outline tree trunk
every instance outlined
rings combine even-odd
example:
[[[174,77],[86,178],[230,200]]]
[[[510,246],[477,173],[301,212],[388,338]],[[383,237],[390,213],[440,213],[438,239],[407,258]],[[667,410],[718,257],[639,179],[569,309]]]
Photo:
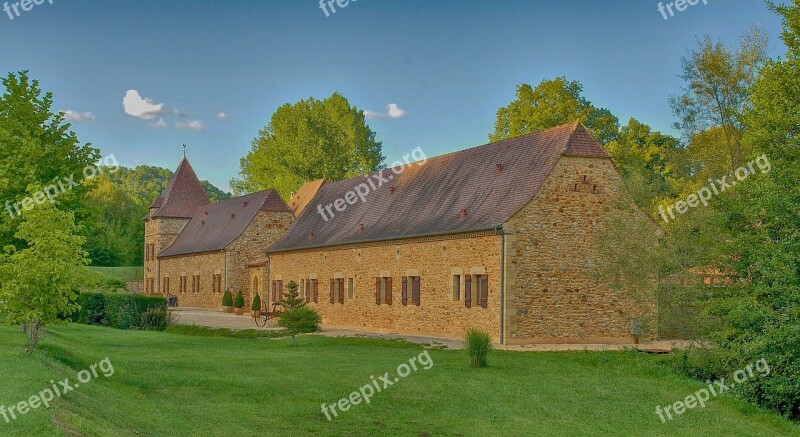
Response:
[[[23,333],[27,333],[28,331],[27,324],[25,323],[21,323],[21,332]]]
[[[38,342],[39,332],[40,326],[40,322],[36,321],[29,324],[28,340],[29,340],[27,351],[32,352],[37,348]]]

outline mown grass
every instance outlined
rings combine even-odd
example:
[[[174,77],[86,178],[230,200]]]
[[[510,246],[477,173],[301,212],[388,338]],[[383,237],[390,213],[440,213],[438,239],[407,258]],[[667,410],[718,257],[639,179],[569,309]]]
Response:
[[[259,330],[253,329],[237,330],[233,330],[226,328],[212,328],[194,325],[171,325],[167,327],[166,332],[176,334],[205,337],[217,337],[247,339],[270,338],[280,338],[289,335],[283,330]]]
[[[41,350],[32,354],[23,353],[24,337],[13,327],[0,327],[0,370],[4,376],[0,405],[12,405],[49,386],[49,381],[76,377],[77,372],[108,357],[116,370],[112,377],[101,377],[68,394],[48,410],[38,409],[6,425],[0,418],[0,435],[164,436],[171,435],[408,435],[516,436],[611,435],[661,436],[666,435],[799,435],[800,427],[726,395],[713,400],[706,408],[689,411],[667,424],[660,423],[654,408],[680,400],[704,385],[673,373],[661,358],[629,352],[575,352],[549,353],[493,352],[490,368],[472,369],[465,351],[429,350],[434,366],[429,370],[418,370],[372,398],[369,404],[361,403],[328,422],[319,406],[333,403],[386,372],[395,375],[397,366],[422,353],[422,347],[400,341],[302,336],[297,347],[290,347],[290,339],[244,340],[233,338],[119,330],[75,325],[50,329],[43,339]]]

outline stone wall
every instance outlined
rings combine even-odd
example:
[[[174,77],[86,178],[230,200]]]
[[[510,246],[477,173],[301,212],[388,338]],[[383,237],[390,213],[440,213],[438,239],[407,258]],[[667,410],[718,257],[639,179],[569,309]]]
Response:
[[[282,280],[286,292],[286,285],[291,280],[300,283],[300,279],[318,279],[319,302],[309,304],[321,314],[324,328],[339,327],[376,331],[460,338],[467,329],[475,327],[485,330],[498,340],[500,329],[499,293],[500,279],[500,236],[488,233],[351,245],[334,248],[270,254],[270,280]],[[488,308],[481,308],[473,291],[472,308],[466,308],[464,301],[464,274],[487,274],[489,282]],[[420,307],[412,304],[410,284],[407,306],[401,305],[401,277],[405,276],[420,276],[421,292]],[[392,305],[376,305],[376,277],[392,277]],[[330,282],[332,278],[342,278],[345,282],[345,303],[330,303]],[[454,300],[453,275],[460,275],[460,299]],[[349,279],[353,279],[354,288],[352,298],[349,292]]]
[[[157,218],[153,219],[145,220],[144,233],[145,231],[144,252],[144,279],[143,290],[147,290],[147,283],[149,279],[154,279],[155,289],[150,293],[161,293],[158,277],[159,277],[157,255],[164,249],[170,245],[188,222],[188,219],[166,218]],[[151,260],[147,261],[147,246],[152,243],[156,243],[156,257]]]
[[[222,292],[213,292],[213,274],[221,274],[223,278],[223,292],[224,287],[225,253],[220,251],[218,252],[172,257],[160,260],[160,289],[165,294],[164,278],[169,276],[169,290],[171,294],[178,297],[178,307],[195,307],[217,309],[221,309]],[[200,275],[199,291],[192,292],[192,277],[195,273]],[[180,279],[182,275],[186,275],[186,292],[180,292]]]
[[[294,217],[291,212],[260,211],[242,235],[232,242],[226,250],[228,254],[228,262],[227,281],[228,287],[234,295],[239,289],[243,292],[248,309],[252,301],[252,279],[248,272],[248,264],[259,258],[264,257],[266,249],[285,233],[292,224]]]
[[[611,207],[610,202],[617,195],[615,183],[619,180],[619,174],[609,159],[562,157],[534,200],[508,220],[506,240],[507,257],[506,272],[506,343],[623,343],[632,342],[631,320],[642,305],[653,304],[633,301],[623,294],[615,292],[595,278],[593,271],[597,256],[596,233],[606,211]]]

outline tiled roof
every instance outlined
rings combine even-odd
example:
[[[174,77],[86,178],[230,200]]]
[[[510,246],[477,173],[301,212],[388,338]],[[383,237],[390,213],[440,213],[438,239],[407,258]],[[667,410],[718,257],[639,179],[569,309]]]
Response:
[[[205,206],[196,209],[191,219],[171,245],[159,254],[159,258],[195,253],[216,251],[224,249],[243,233],[257,215],[258,211],[268,211],[291,212],[275,190],[267,190],[231,199]]]
[[[211,203],[206,194],[189,162],[184,158],[173,175],[164,191],[150,206],[150,208],[159,208],[154,212],[145,218],[165,217],[174,218],[190,218],[196,208],[207,205]]]
[[[408,166],[397,176],[392,169],[370,175],[324,185],[287,233],[266,251],[273,252],[391,239],[485,230],[498,227],[533,198],[562,155],[608,158],[607,154],[581,123],[572,123],[536,133],[441,156]],[[332,207],[333,216],[326,221],[318,210],[345,198],[347,192],[356,192],[356,187],[371,180],[378,185],[377,174],[392,180],[366,194],[364,202],[358,200],[341,212]]]
[[[291,209],[295,217],[299,216],[325,182],[322,178],[314,181],[306,182],[291,198],[288,203],[289,208]]]

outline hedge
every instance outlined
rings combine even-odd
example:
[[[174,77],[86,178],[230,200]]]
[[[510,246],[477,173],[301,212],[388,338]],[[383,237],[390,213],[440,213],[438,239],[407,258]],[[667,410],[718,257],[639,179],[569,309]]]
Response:
[[[77,299],[81,309],[73,315],[73,321],[83,324],[105,326],[121,329],[165,330],[167,322],[167,301],[164,297],[117,293],[91,292],[93,293],[81,293]]]

